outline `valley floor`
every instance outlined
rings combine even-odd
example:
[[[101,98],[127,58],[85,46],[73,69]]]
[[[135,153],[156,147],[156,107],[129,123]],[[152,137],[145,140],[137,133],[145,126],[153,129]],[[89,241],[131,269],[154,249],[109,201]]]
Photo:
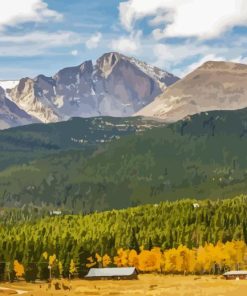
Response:
[[[173,276],[151,275],[139,275],[139,280],[127,281],[97,281],[75,280],[71,282],[72,289],[69,291],[55,290],[54,286],[49,289],[47,284],[28,284],[23,282],[11,284],[0,284],[0,295],[10,295],[17,294],[16,290],[27,291],[29,292],[22,294],[28,296],[54,296],[59,295],[63,296],[88,295],[97,295],[108,296],[112,295],[127,296],[141,296],[145,295],[150,296],[219,296],[247,296],[247,281],[227,281],[219,277],[207,276],[198,277],[196,276]],[[1,287],[9,288],[14,290],[1,290]]]

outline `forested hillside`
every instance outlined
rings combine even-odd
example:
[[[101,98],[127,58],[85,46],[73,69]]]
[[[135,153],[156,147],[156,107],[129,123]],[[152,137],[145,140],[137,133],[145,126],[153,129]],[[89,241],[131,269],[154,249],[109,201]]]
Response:
[[[0,205],[10,207],[33,203],[40,207],[50,207],[87,213],[92,211],[126,207],[134,205],[186,198],[225,198],[247,192],[247,159],[246,155],[247,145],[247,109],[235,111],[218,111],[200,114],[179,122],[165,126],[161,123],[144,120],[140,118],[123,119],[113,118],[78,119],[62,123],[46,125],[34,125],[12,129],[0,133],[1,161],[2,169],[0,173]]]
[[[1,277],[6,273],[6,263],[13,269],[14,260],[18,260],[31,274],[45,277],[49,276],[48,269],[48,264],[52,264],[54,275],[58,275],[62,265],[62,273],[67,277],[71,269],[75,271],[74,266],[81,275],[91,266],[110,265],[114,264],[120,266],[135,265],[142,271],[161,271],[161,264],[164,272],[221,272],[226,269],[246,266],[247,218],[246,214],[247,208],[247,196],[241,196],[231,199],[214,201],[206,200],[202,201],[190,200],[185,200],[174,202],[164,202],[159,204],[142,206],[121,210],[115,210],[87,215],[64,215],[56,217],[37,217],[35,212],[26,212],[19,209],[14,211],[6,210],[1,211],[0,239]],[[146,250],[152,250],[151,254]]]
[[[47,124],[33,124],[9,129],[0,132],[0,170],[12,165],[27,163],[28,161],[35,160],[48,155],[53,155],[62,151],[75,150],[79,150],[89,156],[94,151],[106,143],[119,139],[124,136],[141,132],[145,130],[159,126],[164,126],[164,123],[157,122],[143,119],[139,117],[131,118],[96,117],[94,118],[73,118],[67,121],[63,122]]]

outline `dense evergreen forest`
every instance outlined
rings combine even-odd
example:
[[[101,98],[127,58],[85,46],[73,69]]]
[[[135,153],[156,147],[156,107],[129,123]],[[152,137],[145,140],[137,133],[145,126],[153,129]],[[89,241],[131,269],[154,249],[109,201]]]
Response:
[[[135,265],[140,271],[175,272],[208,272],[218,273],[231,268],[242,268],[246,267],[247,217],[247,196],[240,196],[235,198],[215,201],[208,200],[198,201],[189,199],[173,202],[164,202],[157,204],[141,206],[120,210],[115,210],[85,215],[68,215],[50,216],[45,213],[38,213],[34,211],[17,209],[13,210],[1,209],[0,239],[0,273],[1,279],[17,276],[25,276],[28,281],[37,277],[46,279],[50,276],[48,266],[52,266],[52,277],[75,275],[83,276],[90,266],[118,266]]]
[[[247,192],[247,158],[246,154],[247,146],[247,109],[233,111],[217,111],[199,114],[180,122],[164,126],[164,124],[145,120],[141,118],[100,118],[82,119],[76,118],[66,122],[45,125],[39,124],[16,128],[0,132],[0,193],[0,207],[19,207],[32,203],[39,207],[50,207],[86,213],[98,210],[118,209],[143,204],[183,198],[210,199],[230,197]]]

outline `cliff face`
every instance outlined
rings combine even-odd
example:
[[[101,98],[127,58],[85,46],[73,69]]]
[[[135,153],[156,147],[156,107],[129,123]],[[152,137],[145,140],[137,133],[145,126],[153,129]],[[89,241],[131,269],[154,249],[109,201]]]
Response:
[[[31,124],[32,123],[37,122],[39,121],[35,119],[28,114],[23,110],[19,108],[16,104],[6,97],[4,89],[0,86],[0,129],[4,129],[21,125]]]

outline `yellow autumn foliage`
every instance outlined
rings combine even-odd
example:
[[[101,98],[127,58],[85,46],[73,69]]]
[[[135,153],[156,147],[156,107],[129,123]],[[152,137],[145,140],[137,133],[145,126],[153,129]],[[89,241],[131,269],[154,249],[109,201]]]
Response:
[[[117,256],[114,257],[114,264],[119,267],[129,266],[128,265],[128,256],[129,250],[125,250],[121,248],[117,252]]]
[[[243,241],[231,241],[224,243],[218,241],[215,245],[211,243],[207,243],[202,246],[191,249],[181,244],[176,248],[164,250],[154,246],[151,250],[147,250],[143,247],[140,248],[139,252],[133,249],[125,249],[121,248],[117,250],[116,255],[113,259],[107,253],[102,256],[97,253],[94,255],[87,258],[86,268],[97,267],[107,267],[112,264],[118,267],[124,267],[131,266],[136,268],[140,272],[146,273],[147,272],[170,273],[172,274],[177,273],[181,274],[194,273],[221,273],[224,271],[231,269],[238,270],[247,268],[247,244]],[[42,255],[44,259],[48,260],[48,264],[53,267],[57,264],[60,276],[63,274],[63,267],[62,262],[58,260],[55,254],[50,256],[45,251]],[[14,262],[14,270],[17,277],[24,276],[24,266],[16,260]],[[70,274],[74,275],[77,271],[76,265],[73,259],[70,261],[69,270]]]
[[[70,274],[74,275],[72,274],[76,273],[77,269],[75,263],[73,259],[71,259],[70,264],[69,270]]]
[[[141,272],[152,272],[175,273],[215,273],[227,269],[236,269],[247,268],[247,247],[244,241],[233,241],[224,243],[220,242],[214,245],[210,243],[207,243],[203,246],[201,246],[196,249],[190,249],[184,245],[180,245],[176,248],[174,248],[163,251],[159,248],[155,247],[150,250],[146,250],[142,247],[140,250],[139,254],[134,250],[125,250],[121,248],[117,251],[117,256],[114,257],[114,264],[119,267],[126,266],[132,266],[137,268]]]
[[[14,267],[13,265],[15,273],[17,277],[20,277],[24,275],[24,267],[20,262],[19,264],[18,260],[14,260]]]
[[[106,254],[102,257],[102,261],[103,267],[106,267],[110,265],[112,261],[111,260],[110,256]]]
[[[56,255],[54,254],[50,256],[49,257],[49,265],[52,266],[53,266],[53,265],[56,261]]]

